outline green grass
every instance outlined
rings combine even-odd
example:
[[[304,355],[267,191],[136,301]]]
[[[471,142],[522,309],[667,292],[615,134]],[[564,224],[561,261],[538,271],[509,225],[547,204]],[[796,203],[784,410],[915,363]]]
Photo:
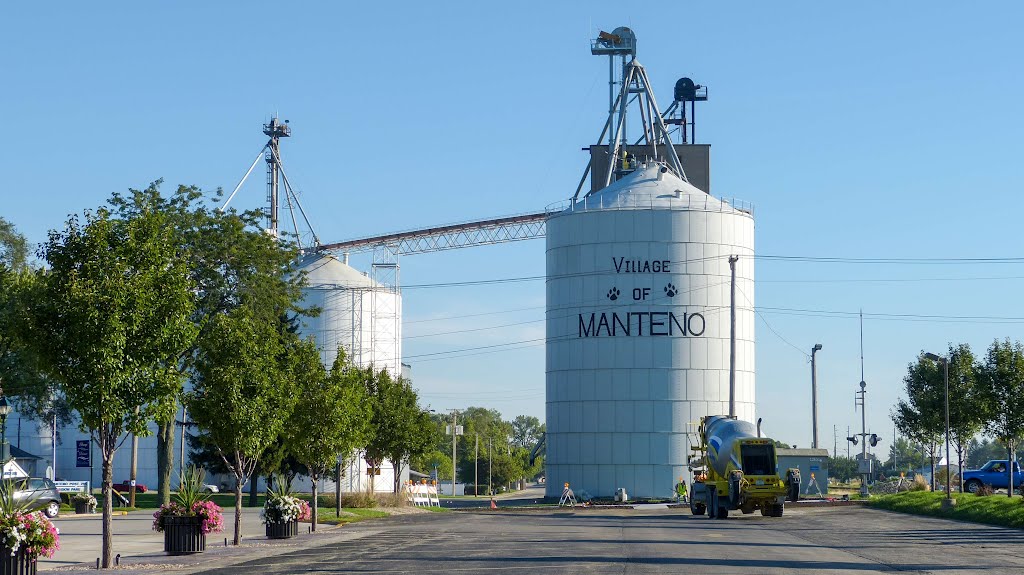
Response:
[[[370,519],[374,519],[388,516],[387,513],[379,510],[362,508],[342,508],[343,515],[339,517],[335,514],[335,508],[319,508],[318,521],[319,523],[336,525],[356,522]]]
[[[1004,495],[996,495],[981,497],[971,494],[952,494],[958,503],[952,511],[944,511],[941,507],[941,502],[945,497],[944,493],[920,491],[886,495],[871,499],[870,505],[877,508],[911,514],[938,517],[1007,527],[1024,528],[1024,502],[1020,497],[1008,498]]]

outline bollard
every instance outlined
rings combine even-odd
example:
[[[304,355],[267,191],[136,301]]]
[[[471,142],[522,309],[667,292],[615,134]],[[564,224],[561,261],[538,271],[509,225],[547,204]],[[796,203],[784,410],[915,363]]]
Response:
[[[227,544],[227,539],[225,536],[224,541],[224,546],[227,547],[228,543]]]
[[[115,559],[115,566],[119,566],[120,562],[121,555],[120,554],[116,554]]]
[[[97,558],[96,561],[96,569],[99,570],[100,568],[100,558]]]

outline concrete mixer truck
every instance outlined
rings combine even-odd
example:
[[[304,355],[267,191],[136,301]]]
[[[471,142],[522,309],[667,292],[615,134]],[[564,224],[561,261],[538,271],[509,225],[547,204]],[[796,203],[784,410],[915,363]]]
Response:
[[[760,428],[731,416],[714,415],[702,417],[697,444],[691,449],[699,455],[688,465],[694,473],[690,498],[690,509],[695,516],[707,513],[710,518],[725,519],[729,510],[739,510],[748,515],[759,508],[763,516],[782,517],[786,499],[796,501],[799,495],[800,479],[799,469],[788,469],[783,477],[778,472],[774,441],[760,436]]]

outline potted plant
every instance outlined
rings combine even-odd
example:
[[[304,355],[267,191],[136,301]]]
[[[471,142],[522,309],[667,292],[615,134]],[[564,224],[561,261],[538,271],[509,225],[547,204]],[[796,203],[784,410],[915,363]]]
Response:
[[[205,551],[206,535],[212,532],[219,532],[223,530],[223,515],[220,507],[208,499],[203,490],[204,471],[191,465],[181,476],[175,501],[163,505],[154,513],[153,529],[164,534],[164,551],[171,555],[199,553]]]
[[[97,501],[95,497],[88,493],[80,492],[74,494],[71,498],[76,514],[96,513]]]
[[[261,521],[266,525],[266,535],[268,539],[283,539],[293,537],[298,534],[298,522],[311,519],[311,510],[309,505],[306,501],[294,496],[290,490],[290,482],[279,480],[275,489],[268,492],[266,501],[261,512]]]
[[[15,485],[9,481],[0,482],[0,573],[7,575],[35,575],[37,568],[37,559],[40,555],[50,558],[59,547],[59,531],[42,512],[27,512],[24,505],[16,503],[14,499]]]

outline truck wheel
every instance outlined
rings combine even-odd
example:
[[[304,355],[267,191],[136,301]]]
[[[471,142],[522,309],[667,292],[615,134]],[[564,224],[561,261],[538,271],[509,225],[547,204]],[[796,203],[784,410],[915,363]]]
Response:
[[[782,504],[777,504],[773,506],[772,505],[771,514],[772,517],[783,517],[784,505]]]
[[[972,493],[976,493],[982,484],[979,480],[975,479],[971,479],[965,483],[964,488],[967,492]]]
[[[697,503],[691,506],[691,512],[693,515],[700,516],[705,514],[706,510],[706,505]]]
[[[707,510],[709,519],[717,519],[717,506],[718,499],[716,491],[714,488],[706,490],[706,494],[708,499]]]
[[[770,509],[768,505],[762,505],[760,509],[761,515],[766,517],[770,515]]]
[[[716,507],[716,511],[717,511],[716,515],[718,519],[726,519],[728,516],[728,508],[721,504],[721,500]]]

